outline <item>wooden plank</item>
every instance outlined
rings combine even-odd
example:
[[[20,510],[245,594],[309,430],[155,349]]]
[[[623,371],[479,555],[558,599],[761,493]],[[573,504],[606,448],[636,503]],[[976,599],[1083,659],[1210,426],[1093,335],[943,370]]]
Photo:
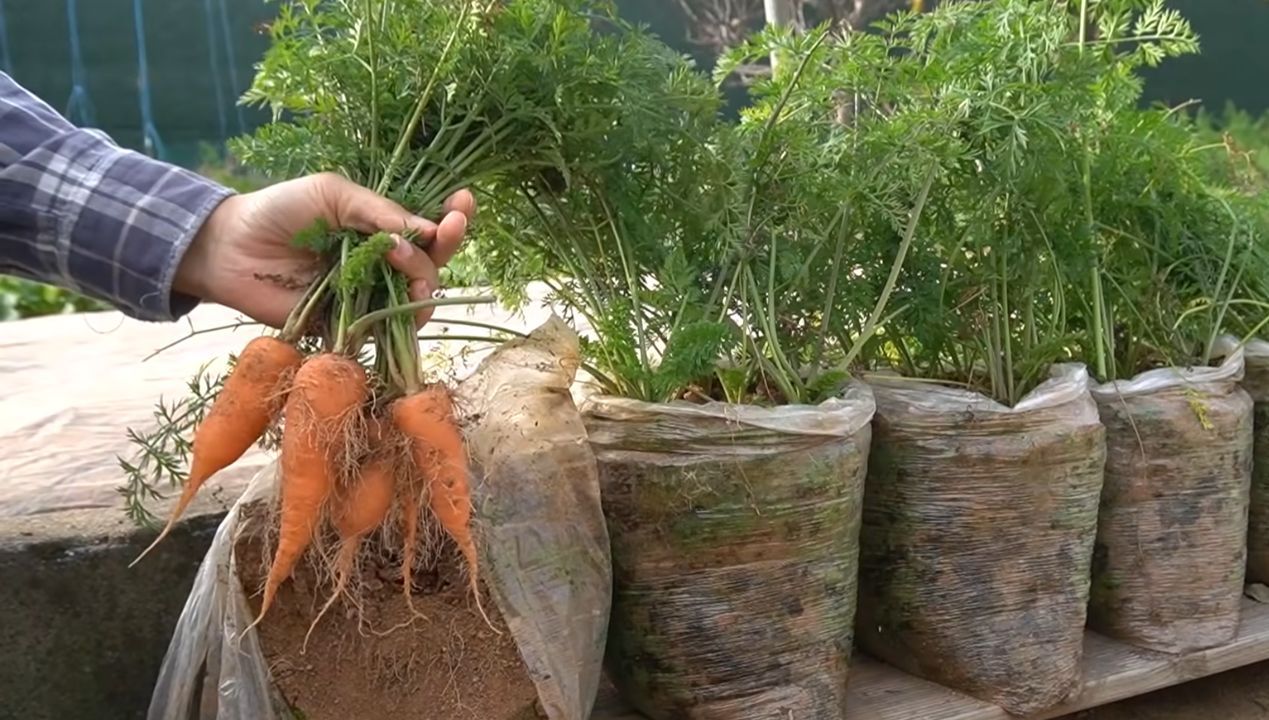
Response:
[[[1114,702],[1269,659],[1269,605],[1244,599],[1242,620],[1238,637],[1228,645],[1180,656],[1171,656],[1135,648],[1091,632],[1087,633],[1085,643],[1085,680],[1081,692],[1074,700],[1038,716],[1034,720],[1046,720]],[[869,720],[1017,720],[998,707],[909,675],[867,657],[859,656],[853,662],[849,685],[849,718]],[[632,712],[609,692],[600,698],[591,720],[643,720],[641,716]]]

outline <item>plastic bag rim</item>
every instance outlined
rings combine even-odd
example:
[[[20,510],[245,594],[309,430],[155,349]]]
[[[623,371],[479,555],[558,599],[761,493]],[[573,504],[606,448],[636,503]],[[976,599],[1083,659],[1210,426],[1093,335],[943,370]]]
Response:
[[[1093,396],[1100,401],[1106,401],[1162,392],[1174,389],[1228,386],[1232,388],[1243,379],[1245,363],[1245,348],[1237,343],[1215,357],[1223,359],[1219,366],[1172,367],[1158,368],[1144,371],[1129,379],[1121,379],[1095,385],[1092,389]]]
[[[872,422],[876,407],[873,388],[858,380],[852,380],[841,394],[817,404],[790,404],[770,407],[714,401],[699,404],[681,400],[664,403],[657,403],[603,394],[589,396],[579,408],[584,418],[628,422],[659,417],[669,417],[698,420],[723,420],[735,425],[794,435],[833,437],[850,437]],[[834,422],[823,422],[827,418]]]
[[[1218,338],[1213,348],[1213,355],[1217,358],[1227,357],[1241,345],[1245,360],[1269,360],[1269,341],[1258,337],[1253,337],[1244,341],[1232,335],[1225,334]]]
[[[1050,377],[1031,391],[1013,406],[1008,406],[981,392],[935,384],[924,379],[909,378],[901,375],[871,374],[865,378],[875,389],[886,395],[891,395],[908,403],[935,410],[949,410],[953,405],[980,413],[1008,415],[1030,413],[1064,406],[1088,396],[1092,380],[1084,363],[1055,363],[1050,366]]]

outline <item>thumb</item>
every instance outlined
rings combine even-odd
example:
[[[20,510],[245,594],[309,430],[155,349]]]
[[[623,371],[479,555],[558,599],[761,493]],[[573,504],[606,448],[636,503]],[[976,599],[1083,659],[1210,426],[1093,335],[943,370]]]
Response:
[[[435,223],[410,212],[395,202],[341,176],[333,173],[319,176],[321,194],[329,208],[333,209],[337,225],[366,234],[372,234],[378,232],[401,233],[405,231],[412,231],[424,240],[430,241],[436,236],[437,227]]]

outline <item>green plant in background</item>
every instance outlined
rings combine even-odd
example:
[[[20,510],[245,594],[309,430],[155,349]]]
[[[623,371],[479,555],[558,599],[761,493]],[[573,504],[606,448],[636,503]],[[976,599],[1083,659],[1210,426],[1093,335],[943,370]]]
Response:
[[[1195,115],[1194,122],[1197,135],[1207,149],[1223,151],[1209,154],[1213,166],[1212,171],[1229,183],[1241,185],[1245,190],[1253,192],[1260,191],[1269,186],[1269,116],[1263,115],[1256,117],[1228,102],[1222,110],[1214,112],[1202,107]]]
[[[724,395],[735,402],[817,402],[838,392],[888,316],[900,311],[890,307],[912,246],[934,220],[927,212],[931,195],[939,191],[959,151],[954,136],[954,116],[946,112],[910,112],[895,93],[914,89],[898,76],[908,69],[894,57],[894,38],[871,34],[834,35],[822,28],[800,37],[781,30],[768,30],[723,57],[716,74],[720,82],[735,68],[777,51],[790,60],[774,78],[757,82],[752,89],[754,104],[744,112],[738,125],[726,134],[738,190],[726,234],[732,240],[723,264],[726,274],[718,288],[728,312],[745,328],[743,343],[722,375]]]
[[[98,311],[107,309],[106,304],[64,289],[15,277],[0,276],[0,321],[6,321],[60,314]]]
[[[966,385],[1012,405],[1045,378],[1050,363],[1071,359],[1086,360],[1100,379],[1112,379],[1154,363],[1199,361],[1194,337],[1207,337],[1265,296],[1234,268],[1255,258],[1247,251],[1258,228],[1254,217],[1203,173],[1195,139],[1167,110],[1138,110],[1141,84],[1135,70],[1196,49],[1196,40],[1183,19],[1157,2],[1038,3],[1027,0],[948,4],[927,15],[899,14],[881,23],[875,40],[828,40],[842,70],[828,76],[846,108],[836,114],[847,122],[860,195],[850,201],[852,252],[872,259],[872,265],[847,263],[853,285],[863,289],[829,330],[847,328],[860,317],[881,318],[874,329],[855,325],[862,349],[845,353],[867,367],[896,369],[904,375]],[[911,238],[903,233],[901,208],[915,208],[923,172],[930,180],[922,220]],[[868,242],[908,250],[892,282]],[[815,56],[815,45],[784,42],[781,51],[820,71],[832,62]],[[851,171],[829,175],[836,187],[848,187]],[[898,161],[887,163],[869,147],[888,148]],[[804,307],[793,316],[814,319],[815,311]],[[830,154],[834,144],[818,140],[819,151]],[[831,212],[822,199],[813,201],[825,217]],[[816,226],[808,214],[796,226]]]
[[[1223,331],[1245,336],[1257,333],[1269,316],[1265,279],[1269,266],[1265,256],[1265,202],[1255,194],[1247,194],[1213,176],[1201,142],[1188,125],[1161,110],[1122,111],[1108,128],[1107,141],[1091,169],[1093,213],[1106,240],[1100,245],[1105,263],[1105,291],[1101,305],[1106,367],[1098,372],[1105,379],[1125,378],[1154,367],[1209,364],[1213,343]],[[1232,165],[1233,158],[1217,156],[1219,160]]]
[[[576,135],[561,143],[559,174],[536,183],[500,183],[491,190],[492,213],[496,218],[474,242],[472,252],[510,304],[518,302],[529,282],[544,282],[565,313],[591,327],[595,336],[584,343],[588,358],[608,392],[649,400],[667,400],[712,372],[717,357],[733,341],[734,331],[708,293],[724,238],[716,231],[718,216],[728,208],[727,168],[710,141],[719,101],[708,81],[654,41],[642,38],[624,56],[630,67],[585,93],[623,111],[617,122],[593,124],[599,132]],[[589,108],[594,100],[575,96],[572,101]]]
[[[273,180],[261,174],[247,170],[227,148],[204,142],[200,147],[200,161],[196,172],[205,177],[241,193],[246,193],[261,189],[271,184]]]
[[[1185,366],[1209,363],[1213,343],[1221,332],[1254,333],[1269,315],[1264,278],[1269,269],[1264,253],[1263,203],[1236,188],[1233,155],[1204,153],[1204,137],[1178,112],[1165,109],[1139,110],[1142,82],[1134,73],[1167,57],[1198,52],[1197,38],[1182,18],[1157,2],[1080,0],[1080,53],[1100,60],[1106,67],[1097,86],[1099,103],[1097,121],[1083,129],[1081,162],[1085,218],[1096,252],[1091,301],[1083,306],[1084,358],[1088,358],[1099,380],[1114,380],[1162,365]],[[1222,161],[1231,172],[1214,172]]]

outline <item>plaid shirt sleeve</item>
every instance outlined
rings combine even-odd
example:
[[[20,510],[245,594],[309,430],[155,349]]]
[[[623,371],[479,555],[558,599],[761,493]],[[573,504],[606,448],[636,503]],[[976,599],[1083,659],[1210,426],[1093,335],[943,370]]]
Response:
[[[159,321],[176,319],[193,309],[198,300],[172,292],[175,270],[194,236],[212,210],[232,191],[186,170],[122,148],[98,131],[77,128],[10,78],[0,72],[0,271],[56,285],[108,302],[136,319]]]

